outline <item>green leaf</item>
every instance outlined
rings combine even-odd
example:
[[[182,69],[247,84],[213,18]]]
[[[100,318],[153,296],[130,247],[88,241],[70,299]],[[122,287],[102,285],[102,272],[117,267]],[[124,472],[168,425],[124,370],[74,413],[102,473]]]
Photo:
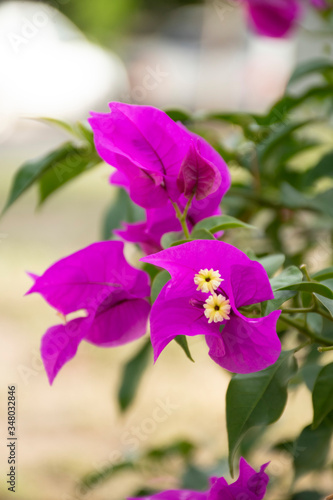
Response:
[[[142,376],[148,364],[151,354],[152,348],[150,340],[149,338],[141,348],[126,364],[123,370],[121,381],[118,393],[118,402],[120,407],[123,412],[132,404],[139,386]]]
[[[173,244],[179,242],[177,241],[181,241],[182,236],[183,238],[183,233],[180,231],[175,232],[173,231],[174,232],[169,232],[164,234],[161,239],[161,246],[165,249],[171,247]]]
[[[258,154],[260,163],[265,162],[272,153],[274,149],[285,141],[292,133],[301,128],[309,125],[314,122],[313,118],[308,120],[285,124],[281,122],[278,127],[269,135],[269,137],[258,146]]]
[[[256,259],[265,269],[267,273],[270,278],[279,270],[285,261],[285,255],[281,254],[273,254],[275,255],[271,255]]]
[[[187,123],[192,121],[192,118],[190,114],[186,111],[179,109],[166,109],[165,112],[171,119],[175,121],[179,121],[186,124]]]
[[[194,229],[191,234],[191,240],[215,240],[213,234],[206,229]]]
[[[209,231],[214,234],[219,231],[234,228],[240,228],[257,229],[253,226],[239,220],[233,217],[225,215],[220,216],[214,216],[206,218],[198,222],[195,227],[194,231],[201,229],[205,229]]]
[[[299,292],[311,293],[316,293],[325,297],[329,299],[333,299],[333,291],[322,283],[312,282],[301,282],[293,284],[287,285],[279,288],[279,290],[291,290]]]
[[[183,475],[181,484],[180,488],[187,490],[192,490],[190,491],[197,490],[201,491],[203,490],[207,490],[209,486],[209,481],[207,473],[192,464],[188,464],[185,470]],[[186,497],[185,494],[183,498],[191,498],[191,496]]]
[[[310,425],[304,428],[300,435],[296,440],[294,444],[294,459],[295,479],[314,470],[323,470],[330,447],[330,442],[332,434],[332,425],[326,418],[314,431]]]
[[[270,367],[262,371],[250,374],[238,374],[232,377],[226,395],[226,409],[227,425],[229,448],[229,466],[232,475],[233,473],[233,465],[235,454],[246,432],[254,426],[270,424],[278,420],[284,410],[287,399],[287,385],[289,381],[295,374],[297,370],[297,365],[292,351],[281,352],[280,357],[276,363]]]
[[[115,465],[111,463],[107,466],[97,471],[88,474],[80,481],[79,486],[81,492],[86,493],[93,488],[99,484],[104,482],[108,479],[115,474],[124,470],[132,469],[136,468],[132,462],[127,461]]]
[[[187,339],[185,335],[179,335],[174,338],[174,339],[177,343],[183,350],[188,358],[189,359],[193,362],[194,362],[189,349]]]
[[[313,274],[311,277],[313,279],[320,282],[323,281],[333,278],[333,266],[326,268]]]
[[[293,84],[304,77],[315,73],[324,74],[329,71],[329,72],[333,72],[333,67],[331,59],[317,58],[319,59],[312,59],[298,65],[293,72],[289,80],[288,85],[289,86]]]
[[[317,165],[307,171],[303,176],[302,182],[304,186],[312,186],[319,178],[324,177],[331,177],[333,173],[333,151],[320,158],[321,159]]]
[[[256,117],[258,124],[263,125],[270,126],[285,120],[288,115],[291,111],[309,100],[316,99],[323,99],[327,97],[331,97],[333,93],[333,85],[329,84],[330,85],[322,85],[311,88],[296,96],[288,95],[288,94],[283,97],[276,103],[272,107],[268,114],[264,116]]]
[[[302,273],[298,267],[294,266],[290,266],[282,271],[279,275],[275,277],[270,279],[270,281],[274,295],[274,299],[262,303],[262,313],[266,315],[273,311],[278,310],[282,304],[288,300],[296,294],[296,292],[287,290],[281,290],[281,287],[295,283],[299,282],[302,278]]]
[[[315,384],[316,379],[322,367],[319,365],[315,363],[309,363],[311,364],[306,364],[301,368],[299,372],[306,385],[308,389],[312,392]]]
[[[163,271],[156,275],[155,279],[153,281],[151,291],[151,300],[153,304],[157,298],[157,297],[164,286],[171,278],[171,277],[168,271],[164,270]]]
[[[69,147],[65,157],[53,163],[52,168],[48,169],[39,179],[39,204],[41,205],[51,194],[79,175],[101,163],[100,159],[93,147],[77,147],[73,144]]]
[[[47,171],[53,168],[53,166],[67,158],[68,152],[72,150],[73,146],[71,143],[66,143],[54,151],[38,159],[31,160],[23,164],[21,168],[15,174],[10,193],[2,213],[3,213],[35,182]]]
[[[192,455],[195,450],[194,444],[186,440],[182,440],[174,442],[170,445],[163,447],[156,448],[152,449],[147,452],[146,457],[150,459],[157,460],[168,458],[173,455],[178,455],[186,459],[187,459]]]
[[[62,129],[71,135],[75,136],[76,137],[78,136],[77,132],[74,127],[70,124],[61,120],[53,118],[47,117],[40,117],[35,120],[43,122],[49,125],[56,126]]]
[[[290,266],[284,270],[277,276],[271,279],[270,281],[273,291],[277,291],[286,286],[294,284],[300,282],[302,279],[302,273],[298,267],[294,266]]]
[[[323,367],[319,373],[315,383],[312,395],[313,408],[314,414],[312,428],[316,429],[330,412],[333,411],[333,362]]]
[[[313,294],[329,312],[333,318],[333,300],[325,297],[316,293]]]
[[[308,490],[306,491],[302,491],[297,493],[292,496],[291,500],[322,500],[324,496],[324,494],[317,491],[312,490]]]
[[[144,212],[142,208],[134,205],[126,191],[120,188],[117,192],[116,198],[112,201],[103,218],[102,231],[101,239],[106,240],[112,238],[113,230],[121,227],[121,222],[133,223],[144,219]]]

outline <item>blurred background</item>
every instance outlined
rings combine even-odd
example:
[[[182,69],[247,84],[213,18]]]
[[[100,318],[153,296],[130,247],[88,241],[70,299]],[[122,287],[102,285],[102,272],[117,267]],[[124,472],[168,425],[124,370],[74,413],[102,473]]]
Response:
[[[172,455],[163,466],[143,464],[139,474],[124,470],[114,480],[84,494],[77,489],[78,480],[87,473],[111,463],[115,465],[145,450],[185,438],[197,445],[196,463],[213,471],[217,460],[227,454],[224,396],[229,378],[208,357],[204,340],[196,339],[190,343],[196,364],[189,363],[177,346],[170,346],[155,367],[147,369],[135,404],[123,417],[114,401],[123,364],[141,343],[104,351],[84,343],[79,347],[79,355],[61,371],[53,387],[49,387],[39,356],[40,335],[55,321],[54,312],[36,296],[22,297],[31,284],[24,271],[40,273],[56,260],[100,238],[102,217],[117,191],[107,183],[111,167],[104,165],[69,184],[40,209],[35,210],[36,191],[30,192],[16,203],[0,222],[0,302],[1,400],[5,401],[7,385],[16,384],[18,403],[18,445],[17,500],[123,499],[137,489],[177,486],[175,475],[184,465],[178,455]],[[90,111],[108,111],[107,103],[113,100],[200,112],[210,110],[263,112],[282,95],[291,72],[298,62],[323,54],[331,58],[333,46],[332,36],[309,36],[322,26],[319,17],[309,10],[291,38],[277,40],[257,36],[249,30],[241,2],[228,0],[197,1],[165,0],[53,0],[49,2],[0,1],[0,139],[1,151],[0,184],[1,207],[5,202],[13,174],[24,161],[42,155],[66,140],[65,132],[36,120],[41,117],[50,117],[71,122],[87,119]],[[311,398],[305,387],[291,393],[288,410],[266,439],[267,453],[261,451],[254,461],[256,468],[266,460],[270,441],[292,436],[311,420]],[[284,456],[272,461],[269,474],[288,485],[291,459]],[[0,498],[11,498],[1,472]],[[6,412],[3,404],[0,411],[1,435],[6,429]],[[6,471],[6,450],[0,446],[1,471]],[[300,488],[313,483],[314,477],[300,481]],[[325,487],[333,489],[331,477],[324,476]],[[227,463],[221,460],[219,471],[227,473]],[[154,416],[158,407],[163,417],[158,422]],[[129,258],[134,258],[133,249],[127,248]],[[282,499],[277,490],[270,498]]]

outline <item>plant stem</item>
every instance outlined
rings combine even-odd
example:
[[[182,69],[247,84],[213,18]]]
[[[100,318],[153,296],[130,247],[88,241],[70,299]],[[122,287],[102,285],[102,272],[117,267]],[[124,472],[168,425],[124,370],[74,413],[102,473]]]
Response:
[[[313,342],[317,342],[322,344],[325,346],[331,346],[331,341],[322,337],[319,336],[307,327],[298,322],[287,317],[285,317],[281,315],[280,320],[286,324],[293,327],[297,329],[312,340]]]
[[[318,347],[318,351],[320,352],[331,351],[333,350],[333,346],[328,346],[326,347]]]
[[[295,313],[303,313],[314,312],[315,310],[315,306],[310,306],[312,307],[304,308],[305,307],[299,308],[283,308],[282,311],[283,313],[287,313],[291,314]]]
[[[177,203],[173,202],[172,203],[173,206],[176,212],[177,218],[178,218],[180,222],[186,239],[189,240],[190,236],[186,221],[187,214],[192,202],[193,196],[194,198],[194,193],[193,193],[190,198],[189,198],[182,214],[179,207]]]

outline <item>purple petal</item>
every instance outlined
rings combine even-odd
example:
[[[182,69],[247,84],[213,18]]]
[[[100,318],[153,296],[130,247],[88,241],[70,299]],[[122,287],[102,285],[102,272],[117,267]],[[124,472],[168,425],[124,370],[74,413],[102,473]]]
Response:
[[[199,309],[190,305],[190,299],[196,296],[202,300],[202,294],[198,293],[195,295],[194,291],[190,294],[182,291],[180,296],[174,288],[167,284],[163,288],[155,302],[152,308],[150,320],[151,334],[151,340],[154,351],[154,360],[156,361],[160,354],[167,345],[172,340],[178,335],[196,336],[197,335],[214,335],[219,339],[219,332],[218,325],[214,324],[209,325],[207,320],[204,316],[204,309]]]
[[[281,351],[281,344],[276,332],[276,324],[281,311],[275,311],[265,317],[254,319],[249,319],[243,316],[239,313],[233,313],[229,321],[227,321],[219,339],[218,337],[210,335],[206,335],[206,341],[210,349],[209,352],[210,357],[218,364],[229,371],[236,373],[250,373],[260,371],[276,362]]]
[[[188,199],[195,194],[195,198],[199,201],[216,192],[221,183],[221,173],[215,165],[201,156],[200,151],[200,143],[192,141],[189,149],[183,161],[178,175],[177,184],[180,192]]]
[[[167,197],[163,197],[161,183],[164,178],[167,192],[172,197],[179,194],[176,185],[176,180],[181,163],[188,149],[190,140],[189,134],[180,127],[163,112],[155,108],[147,106],[136,106],[114,102],[109,105],[111,110],[111,114],[93,114],[90,123],[93,128],[96,148],[100,156],[108,163],[126,174],[130,183],[130,191],[134,201],[147,208],[161,206],[167,202]],[[144,172],[149,176],[144,181],[139,171]],[[135,185],[140,180],[140,187]],[[144,190],[143,195],[138,192]],[[159,193],[154,193],[155,189]]]
[[[296,0],[247,0],[248,4],[248,10],[251,24],[260,35],[279,38],[286,36],[300,16],[301,12],[300,3]]]
[[[132,294],[137,297],[144,297],[149,295],[150,289],[148,282],[148,276],[143,272],[134,268],[127,263],[123,255],[123,242],[109,241],[93,244],[71,255],[60,260],[50,267],[35,283],[27,293],[39,292],[49,304],[65,315],[83,308],[94,312],[107,297],[114,295],[115,300],[119,300],[119,291]]]
[[[145,299],[134,299],[132,300],[126,300],[110,307],[106,303],[101,305],[97,312],[91,327],[87,333],[85,340],[101,347],[113,347],[125,344],[141,337],[146,333],[148,318],[151,306]]]
[[[64,325],[57,325],[49,328],[42,338],[41,343],[41,355],[50,384],[52,384],[55,377],[64,364],[74,357],[77,351],[78,346],[85,336],[93,320],[93,315],[85,318],[77,318]]]

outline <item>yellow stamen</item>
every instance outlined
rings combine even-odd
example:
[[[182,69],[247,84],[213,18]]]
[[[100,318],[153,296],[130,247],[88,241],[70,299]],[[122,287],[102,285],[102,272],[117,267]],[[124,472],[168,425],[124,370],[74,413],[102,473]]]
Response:
[[[213,293],[220,285],[223,280],[219,272],[212,269],[208,270],[209,269],[201,269],[196,275],[195,273],[194,282],[197,286],[198,284],[197,290],[205,293],[209,293],[209,292]]]
[[[213,323],[221,322],[224,320],[229,320],[230,318],[229,316],[231,308],[229,299],[227,299],[221,294],[217,295],[214,293],[209,296],[204,305],[205,310],[204,314],[209,321],[207,322],[210,323],[215,322]]]

